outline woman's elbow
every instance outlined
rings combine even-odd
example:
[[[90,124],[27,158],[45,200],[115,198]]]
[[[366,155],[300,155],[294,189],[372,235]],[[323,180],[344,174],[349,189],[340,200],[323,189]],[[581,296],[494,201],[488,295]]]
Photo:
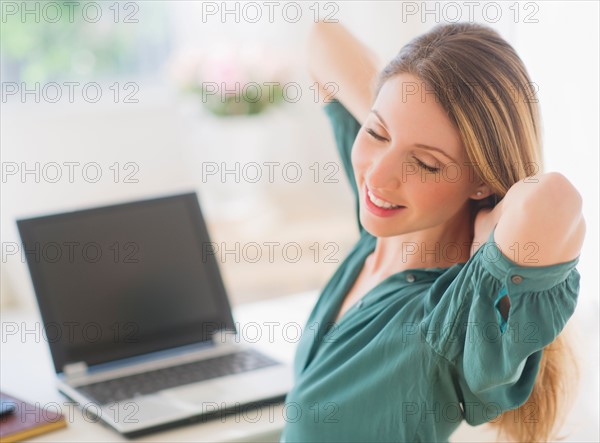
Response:
[[[318,21],[311,26],[307,41],[307,52],[308,70],[313,80],[320,81],[322,76],[319,69],[322,68],[328,57],[327,53],[331,44],[331,26],[334,26],[335,24]]]
[[[560,172],[549,172],[539,176],[539,181],[536,187],[536,191],[530,195],[530,207],[535,208],[536,212],[544,216],[552,216],[567,224],[577,223],[582,216],[583,201],[582,196],[572,183]]]
[[[573,257],[578,255],[582,246],[586,230],[586,226],[583,214],[583,198],[573,184],[562,174],[558,172],[549,172],[540,176],[536,192],[530,195],[531,200],[525,206],[529,208],[529,215],[543,226],[542,219],[546,222],[547,230],[563,234],[554,239],[558,242],[561,237],[564,241],[562,247],[564,254]]]

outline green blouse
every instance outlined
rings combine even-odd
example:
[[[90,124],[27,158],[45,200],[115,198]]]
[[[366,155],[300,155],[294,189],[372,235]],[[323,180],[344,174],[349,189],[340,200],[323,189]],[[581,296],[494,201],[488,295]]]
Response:
[[[447,441],[463,419],[474,426],[494,419],[501,412],[519,407],[530,395],[538,372],[542,349],[558,335],[574,311],[578,297],[580,276],[575,267],[579,259],[547,266],[519,266],[503,254],[494,240],[494,228],[487,240],[466,263],[459,263],[447,268],[414,268],[391,275],[367,293],[335,323],[342,301],[357,277],[367,256],[375,249],[376,239],[364,229],[358,221],[360,238],[322,291],[307,321],[294,360],[295,384],[285,399],[285,425],[280,442],[396,442]],[[354,192],[358,220],[358,195],[349,154],[361,124],[335,99],[323,108],[331,121],[339,153]],[[507,321],[500,314],[496,303],[507,293],[511,302]],[[521,419],[544,419],[532,414]]]

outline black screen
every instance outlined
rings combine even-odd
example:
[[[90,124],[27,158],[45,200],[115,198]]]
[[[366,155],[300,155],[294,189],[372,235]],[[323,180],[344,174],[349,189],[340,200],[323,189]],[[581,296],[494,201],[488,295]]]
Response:
[[[82,361],[90,365],[209,340],[211,333],[220,328],[234,329],[227,298],[195,192],[193,193],[17,221],[44,324],[45,337],[50,346],[57,372],[61,372],[65,364]]]

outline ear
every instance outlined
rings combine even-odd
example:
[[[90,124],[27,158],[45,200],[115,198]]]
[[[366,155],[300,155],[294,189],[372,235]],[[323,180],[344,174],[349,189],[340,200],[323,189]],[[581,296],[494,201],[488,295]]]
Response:
[[[480,185],[476,187],[470,196],[471,199],[478,200],[482,200],[492,195],[493,191],[488,186],[483,183],[480,184]]]

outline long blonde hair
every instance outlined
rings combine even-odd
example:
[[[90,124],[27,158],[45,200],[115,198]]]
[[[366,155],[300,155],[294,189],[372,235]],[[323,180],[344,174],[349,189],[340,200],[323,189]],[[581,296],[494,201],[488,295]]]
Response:
[[[492,189],[493,194],[483,200],[470,200],[472,221],[480,208],[494,206],[502,199],[513,184],[529,176],[543,172],[541,129],[536,87],[530,80],[523,63],[515,51],[496,31],[484,25],[472,23],[439,24],[430,31],[411,40],[383,70],[377,80],[376,95],[388,79],[402,73],[410,74],[424,82],[429,91],[433,93],[459,132],[468,157],[477,175]],[[570,384],[576,378],[577,370],[571,349],[564,331],[544,349],[539,370],[532,393],[526,402],[517,409],[505,412],[490,423],[498,428],[498,438],[505,436],[514,441],[546,441],[552,438],[566,411]]]

